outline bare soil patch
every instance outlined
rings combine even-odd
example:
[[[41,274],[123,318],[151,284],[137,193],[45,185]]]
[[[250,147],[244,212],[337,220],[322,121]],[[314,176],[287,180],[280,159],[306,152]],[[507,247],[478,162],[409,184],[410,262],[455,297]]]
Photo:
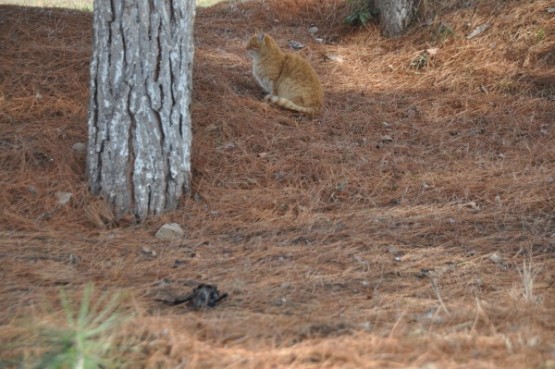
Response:
[[[72,147],[87,140],[88,68],[92,42],[92,14],[77,11],[0,6],[0,244],[0,341],[13,343],[0,349],[1,365],[14,368],[41,349],[31,346],[33,320],[64,321],[61,315],[40,308],[47,302],[55,303],[60,285],[76,297],[88,281],[107,291],[125,290],[134,315],[117,334],[131,349],[125,354],[130,368],[552,368],[555,363],[555,143],[555,19],[548,1],[483,1],[470,6],[446,1],[432,25],[417,27],[406,38],[383,39],[375,25],[351,29],[342,23],[348,11],[343,1],[273,0],[225,3],[197,11],[193,115],[194,127],[193,190],[180,209],[137,226],[129,219],[116,223],[102,201],[88,194],[82,153]],[[325,87],[326,101],[322,115],[309,119],[262,102],[263,93],[252,77],[243,44],[256,31],[269,32],[284,49],[290,39],[307,45],[299,52],[313,64]],[[198,283],[210,283],[230,295],[215,308],[196,312],[183,306],[167,306],[151,297],[163,285],[179,286],[185,294]],[[160,242],[152,235],[165,222],[176,222],[186,229],[186,237],[176,242]],[[523,263],[534,265],[533,295],[524,293]],[[464,36],[483,23],[491,24],[488,30],[469,40]],[[68,204],[58,204],[57,192],[73,194]],[[314,36],[307,30],[312,24],[319,28]],[[439,48],[434,56],[425,53],[429,48]]]

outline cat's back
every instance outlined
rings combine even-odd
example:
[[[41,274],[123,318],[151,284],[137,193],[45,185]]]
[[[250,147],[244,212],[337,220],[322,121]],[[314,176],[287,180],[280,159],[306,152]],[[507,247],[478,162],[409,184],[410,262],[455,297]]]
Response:
[[[280,77],[293,80],[298,84],[298,86],[305,90],[311,91],[315,98],[319,99],[323,99],[323,91],[318,77],[315,71],[309,62],[299,55],[292,53],[287,53],[283,62],[282,69]]]
[[[310,79],[318,79],[316,74],[313,68],[308,61],[301,56],[293,53],[286,53],[285,58],[283,62],[283,68],[285,73],[294,74],[299,76],[304,76]]]

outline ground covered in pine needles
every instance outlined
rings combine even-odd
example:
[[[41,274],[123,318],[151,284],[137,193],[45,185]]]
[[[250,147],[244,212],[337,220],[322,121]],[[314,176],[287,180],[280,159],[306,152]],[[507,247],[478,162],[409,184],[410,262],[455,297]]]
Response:
[[[68,301],[77,307],[87,282],[97,287],[93,302],[102,295],[122,293],[119,324],[109,334],[108,367],[151,368],[555,368],[555,13],[548,11],[550,0],[522,1],[443,2],[435,17],[399,39],[383,39],[374,23],[357,29],[344,25],[344,17],[353,11],[341,0],[274,0],[224,3],[197,11],[193,114],[193,189],[178,210],[137,225],[129,219],[116,222],[102,200],[88,194],[82,145],[87,140],[88,68],[92,45],[92,15],[86,12],[6,6],[0,6],[0,277],[0,367],[26,367],[54,346],[41,335],[44,325],[63,329],[70,323]],[[306,46],[298,52],[310,61],[321,78],[327,98],[322,114],[311,119],[264,103],[244,49],[245,41],[258,30],[270,33],[285,50],[292,39]],[[230,295],[212,309],[197,311],[183,305],[169,306],[155,298],[165,288],[185,294],[200,282],[213,284]],[[186,232],[184,238],[166,243],[153,237],[158,228],[168,222],[179,223]],[[490,27],[472,39],[466,36],[483,23]]]

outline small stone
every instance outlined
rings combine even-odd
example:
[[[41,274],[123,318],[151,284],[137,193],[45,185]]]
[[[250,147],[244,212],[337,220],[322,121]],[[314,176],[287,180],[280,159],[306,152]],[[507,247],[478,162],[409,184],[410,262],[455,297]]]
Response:
[[[388,245],[387,248],[387,252],[393,255],[399,255],[400,253],[400,251],[393,245]]]
[[[184,231],[181,226],[175,223],[167,223],[160,227],[160,229],[156,232],[155,237],[160,240],[168,241],[180,238],[184,236]]]
[[[425,51],[431,56],[435,56],[438,53],[439,49],[440,48],[430,48]]]
[[[235,143],[231,142],[227,142],[229,143],[224,144],[222,147],[223,150],[230,151],[234,150],[236,146]]]
[[[370,322],[367,321],[359,324],[360,328],[366,331],[370,331],[372,328],[372,326]]]
[[[308,28],[308,32],[313,35],[317,32],[318,32],[318,27],[314,25],[312,25]]]
[[[274,179],[278,181],[281,181],[285,179],[286,175],[283,171],[277,171],[279,172],[274,172],[273,175]]]
[[[383,135],[380,140],[383,142],[393,142],[393,138],[389,135]]]
[[[144,246],[142,248],[143,255],[144,254],[151,257],[156,257],[157,255],[156,251],[153,250],[148,247]]]
[[[78,143],[73,144],[72,149],[75,153],[80,154],[85,154],[87,149],[87,145],[81,142],[76,142]]]
[[[477,27],[465,38],[470,39],[471,39],[477,36],[488,29],[490,26],[490,24],[486,24],[488,23],[484,24],[483,24]]]
[[[529,347],[537,347],[540,343],[541,342],[539,337],[538,336],[534,336],[529,338],[528,338],[526,342]]]
[[[54,197],[55,195],[58,204],[64,206],[62,205],[66,205],[71,199],[73,195],[73,194],[69,192],[65,192],[57,191],[59,192],[55,192]]]
[[[549,13],[555,13],[555,7],[550,7],[545,10]]]
[[[328,53],[323,56],[325,61],[330,61],[340,63],[341,63],[345,60],[340,55],[333,53]]]
[[[297,41],[293,40],[289,40],[288,43],[288,44],[292,49],[296,50],[300,50],[304,48],[306,46],[301,43]]]
[[[503,259],[502,258],[498,252],[495,252],[489,257],[490,261],[495,262],[493,263],[497,264],[501,263]]]

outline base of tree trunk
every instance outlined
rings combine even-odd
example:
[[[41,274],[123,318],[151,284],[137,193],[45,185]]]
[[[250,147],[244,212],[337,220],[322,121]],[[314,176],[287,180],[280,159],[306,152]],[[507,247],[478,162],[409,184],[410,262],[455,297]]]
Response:
[[[189,190],[191,169],[190,156],[192,136],[190,110],[192,84],[194,0],[139,1],[115,0],[96,0],[94,14],[94,45],[91,63],[91,92],[88,122],[88,135],[87,170],[91,192],[104,198],[112,206],[117,219],[128,213],[132,213],[141,220],[178,206],[180,197]]]
[[[370,0],[370,7],[378,10],[380,14],[380,22],[383,34],[388,37],[397,37],[405,33],[406,29],[410,26],[416,15],[416,2],[419,0]]]

